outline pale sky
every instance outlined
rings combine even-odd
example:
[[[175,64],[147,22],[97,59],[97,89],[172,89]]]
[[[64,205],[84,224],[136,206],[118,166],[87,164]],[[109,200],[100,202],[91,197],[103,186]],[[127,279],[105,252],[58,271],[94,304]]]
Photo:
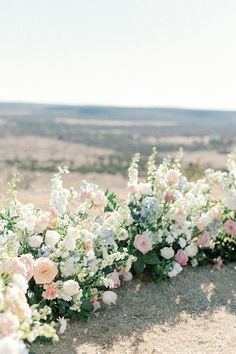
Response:
[[[86,104],[101,104],[131,106],[166,106],[195,108],[236,109],[236,0],[0,0],[0,101],[14,101]]]

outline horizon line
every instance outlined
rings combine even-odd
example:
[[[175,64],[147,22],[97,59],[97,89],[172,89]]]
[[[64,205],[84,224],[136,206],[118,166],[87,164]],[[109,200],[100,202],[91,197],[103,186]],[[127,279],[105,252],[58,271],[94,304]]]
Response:
[[[224,112],[236,112],[236,107],[231,109],[231,108],[221,108],[204,107],[200,108],[196,107],[182,106],[168,106],[146,105],[142,105],[138,106],[132,105],[122,105],[112,104],[90,103],[74,103],[70,102],[64,103],[51,102],[41,101],[40,102],[34,101],[12,100],[0,100],[0,104],[21,104],[48,106],[52,105],[53,106],[84,107],[103,107],[110,108],[143,109],[161,109],[180,110],[201,111]]]

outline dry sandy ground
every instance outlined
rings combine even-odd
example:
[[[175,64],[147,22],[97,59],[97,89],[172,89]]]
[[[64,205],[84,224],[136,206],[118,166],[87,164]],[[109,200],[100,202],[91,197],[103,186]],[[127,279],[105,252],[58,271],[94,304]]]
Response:
[[[178,277],[170,283],[163,283],[158,286],[150,282],[143,283],[136,279],[130,284],[119,289],[117,306],[108,309],[97,318],[92,319],[88,324],[71,322],[65,334],[61,338],[60,342],[54,345],[35,346],[31,349],[38,354],[136,354],[176,353],[201,354],[209,353],[218,354],[232,354],[236,352],[236,271],[233,264],[223,267],[221,272],[214,270],[210,266],[196,269],[187,269]]]

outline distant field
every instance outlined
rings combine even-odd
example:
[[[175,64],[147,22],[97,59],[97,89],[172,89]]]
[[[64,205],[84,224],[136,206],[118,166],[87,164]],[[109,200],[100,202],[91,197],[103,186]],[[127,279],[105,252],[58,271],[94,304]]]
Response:
[[[224,167],[227,155],[236,145],[236,112],[202,111],[176,109],[99,107],[93,106],[67,106],[0,103],[0,159],[1,181],[0,191],[4,190],[10,175],[15,168],[22,174],[21,190],[23,197],[27,199],[27,194],[42,184],[44,188],[49,189],[49,184],[44,180],[55,172],[58,165],[68,165],[73,175],[74,180],[91,179],[103,184],[101,176],[114,176],[106,179],[106,186],[112,189],[123,191],[126,183],[127,170],[133,153],[138,151],[142,153],[141,170],[145,165],[152,146],[157,146],[159,152],[158,157],[159,161],[165,154],[176,153],[181,146],[185,152],[183,163],[187,173],[193,178],[202,174],[203,169],[210,167]]]

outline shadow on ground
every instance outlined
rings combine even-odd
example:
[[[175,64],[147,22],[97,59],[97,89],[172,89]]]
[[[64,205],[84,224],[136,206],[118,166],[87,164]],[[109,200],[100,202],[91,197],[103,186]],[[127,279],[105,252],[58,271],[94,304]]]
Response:
[[[66,332],[61,338],[60,342],[55,345],[39,346],[34,346],[33,350],[37,353],[63,353],[67,354],[80,353],[113,353],[117,354],[128,353],[221,353],[232,353],[236,343],[236,271],[233,263],[219,271],[215,270],[210,266],[184,270],[182,274],[168,283],[163,283],[156,285],[151,282],[141,282],[136,279],[130,284],[119,289],[117,306],[109,308],[97,318],[92,319],[89,323],[71,323]],[[231,335],[235,340],[231,351]],[[184,340],[189,342],[185,345],[179,346]]]

